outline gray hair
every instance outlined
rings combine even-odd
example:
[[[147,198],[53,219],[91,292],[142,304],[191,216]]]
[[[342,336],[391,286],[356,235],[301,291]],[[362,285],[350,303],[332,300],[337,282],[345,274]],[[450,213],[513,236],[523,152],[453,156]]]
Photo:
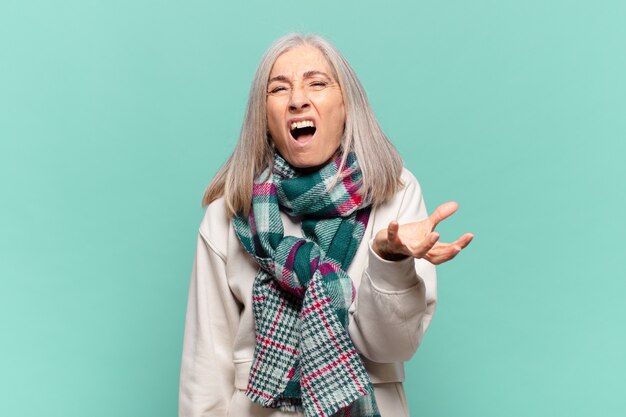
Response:
[[[299,46],[306,45],[318,48],[326,58],[342,91],[346,116],[344,132],[341,142],[343,153],[342,167],[350,150],[355,153],[363,174],[360,193],[376,206],[390,199],[402,185],[400,178],[403,164],[398,152],[383,132],[374,115],[363,87],[351,66],[343,56],[330,42],[318,35],[290,34],[280,38],[270,47],[261,60],[251,86],[247,107],[238,143],[232,154],[209,185],[203,197],[203,204],[207,205],[223,195],[229,215],[240,214],[247,215],[251,207],[252,199],[252,188],[254,179],[273,163],[274,149],[268,134],[266,111],[266,98],[269,75],[275,62],[280,55]]]

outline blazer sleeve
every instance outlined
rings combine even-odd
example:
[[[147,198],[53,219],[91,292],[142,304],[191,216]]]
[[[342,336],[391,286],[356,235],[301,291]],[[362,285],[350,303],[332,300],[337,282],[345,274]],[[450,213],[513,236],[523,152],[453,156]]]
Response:
[[[238,304],[231,292],[227,283],[225,256],[217,251],[200,230],[189,290],[185,326],[179,390],[179,417],[199,417],[204,416],[225,417],[234,391],[234,368],[232,354],[235,326],[238,314]]]
[[[433,316],[435,308],[437,287],[435,266],[425,260],[409,258],[397,262],[387,261],[381,258],[372,250],[370,240],[369,245],[368,264],[361,279],[353,312],[349,327],[349,333],[358,352],[373,362],[386,363],[406,361],[414,355]],[[379,229],[386,226],[395,218],[401,224],[422,220],[428,216],[419,184],[412,174],[405,170],[403,178],[405,186],[389,207],[382,207],[373,226]],[[373,230],[374,234],[379,230]]]

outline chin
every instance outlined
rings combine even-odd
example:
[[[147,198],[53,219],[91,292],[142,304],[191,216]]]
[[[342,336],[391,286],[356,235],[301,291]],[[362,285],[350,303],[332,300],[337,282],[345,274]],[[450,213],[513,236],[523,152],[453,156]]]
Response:
[[[309,172],[313,172],[318,170],[328,163],[330,160],[330,158],[326,160],[319,159],[315,160],[299,161],[294,161],[294,163],[289,163],[296,169],[305,171]]]

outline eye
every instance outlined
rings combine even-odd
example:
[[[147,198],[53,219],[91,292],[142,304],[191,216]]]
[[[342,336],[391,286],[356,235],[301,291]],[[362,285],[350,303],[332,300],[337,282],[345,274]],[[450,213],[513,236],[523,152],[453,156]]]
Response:
[[[268,94],[276,95],[280,95],[285,94],[288,92],[288,88],[286,86],[280,85],[278,86],[272,87],[268,92]]]
[[[326,87],[328,84],[327,82],[319,80],[317,80],[309,83],[309,87],[315,90],[320,90]]]

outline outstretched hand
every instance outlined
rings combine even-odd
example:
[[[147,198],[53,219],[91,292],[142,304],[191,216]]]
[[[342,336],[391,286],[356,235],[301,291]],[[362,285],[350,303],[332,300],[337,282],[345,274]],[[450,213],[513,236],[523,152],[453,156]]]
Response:
[[[434,264],[440,264],[452,259],[464,248],[470,243],[474,235],[468,232],[452,243],[439,242],[440,234],[434,231],[438,223],[450,216],[458,209],[458,204],[454,202],[448,202],[441,205],[427,218],[422,221],[400,225],[397,221],[390,222],[388,228],[379,230],[374,239],[372,247],[377,254],[384,259],[393,261],[409,257],[425,259]]]

